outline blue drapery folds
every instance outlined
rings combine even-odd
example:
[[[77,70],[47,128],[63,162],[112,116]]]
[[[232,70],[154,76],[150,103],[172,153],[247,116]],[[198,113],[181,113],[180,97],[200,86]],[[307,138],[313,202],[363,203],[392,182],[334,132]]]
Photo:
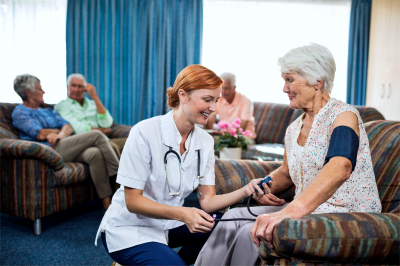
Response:
[[[82,73],[96,88],[102,102],[110,112],[116,122],[133,125],[144,119],[165,113],[166,109],[166,89],[172,86],[178,73],[188,65],[200,63],[202,36],[203,12],[202,0],[69,0],[67,12],[67,75],[74,73]]]
[[[347,103],[354,105],[365,105],[366,100],[367,77],[369,42],[371,11],[371,0],[352,0],[350,20],[349,40],[348,57],[347,94]]]

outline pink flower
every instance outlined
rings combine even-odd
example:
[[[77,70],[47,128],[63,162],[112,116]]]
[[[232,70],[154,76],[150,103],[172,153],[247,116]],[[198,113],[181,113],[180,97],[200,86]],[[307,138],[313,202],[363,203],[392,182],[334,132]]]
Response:
[[[233,128],[239,128],[240,126],[241,121],[240,118],[236,118],[232,123],[233,124],[231,124]]]
[[[250,130],[245,130],[247,131],[244,131],[243,135],[245,136],[249,136],[249,137],[253,135]]]
[[[242,134],[243,133],[243,129],[241,128],[239,128],[239,132],[238,133]]]
[[[231,124],[223,120],[221,120],[218,124],[218,126],[222,129],[220,130],[225,130],[229,128],[230,126],[231,128]]]
[[[239,136],[236,134],[232,135],[236,138]]]
[[[227,131],[233,136],[237,135],[236,134],[236,130],[235,129],[231,129]]]

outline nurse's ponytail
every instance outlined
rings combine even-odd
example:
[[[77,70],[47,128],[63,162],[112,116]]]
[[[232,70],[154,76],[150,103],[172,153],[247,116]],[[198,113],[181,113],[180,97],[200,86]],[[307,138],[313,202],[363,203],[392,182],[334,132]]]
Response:
[[[168,98],[167,105],[172,109],[179,107],[180,102],[178,92],[181,89],[188,92],[190,96],[191,90],[204,89],[215,89],[219,88],[224,81],[211,70],[203,66],[199,65],[190,65],[185,68],[180,72],[175,81],[174,86],[167,89],[167,94]]]

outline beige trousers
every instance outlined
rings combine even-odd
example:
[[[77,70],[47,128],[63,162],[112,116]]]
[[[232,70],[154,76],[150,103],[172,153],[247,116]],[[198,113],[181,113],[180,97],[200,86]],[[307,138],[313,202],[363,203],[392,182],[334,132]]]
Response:
[[[109,139],[109,141],[118,158],[120,159],[125,143],[127,139],[128,138],[112,138],[114,139]]]
[[[88,164],[90,173],[98,195],[102,199],[111,196],[112,194],[109,177],[114,176],[117,174],[119,164],[119,160],[117,156],[105,135],[101,132],[97,130],[93,130],[91,131],[70,136],[57,141],[56,145],[52,147],[62,156],[65,162],[80,162]]]
[[[220,221],[210,236],[200,252],[195,263],[195,266],[218,265],[254,265],[258,257],[258,248],[251,239],[250,231],[255,222],[251,221],[228,221],[224,222]],[[244,218],[256,218],[248,212],[247,208],[235,208],[228,211],[221,219]],[[280,206],[269,206],[251,207],[251,211],[257,215],[276,212],[284,208],[287,204]]]

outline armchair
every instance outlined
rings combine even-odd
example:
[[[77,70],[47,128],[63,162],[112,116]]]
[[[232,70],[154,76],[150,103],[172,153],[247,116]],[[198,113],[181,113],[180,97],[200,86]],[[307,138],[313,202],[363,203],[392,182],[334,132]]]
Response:
[[[41,218],[73,207],[88,202],[92,201],[97,198],[94,186],[91,180],[88,165],[81,163],[66,163],[58,153],[48,146],[36,142],[21,140],[16,129],[12,124],[11,113],[18,104],[4,103],[0,103],[0,165],[1,187],[1,212],[12,215],[28,219],[34,221],[34,234],[41,234]],[[130,126],[116,125],[112,130],[114,137],[125,137],[129,132]]]
[[[382,206],[382,213],[347,213],[325,214],[312,214],[299,219],[284,219],[274,230],[273,234],[274,250],[270,249],[262,244],[259,250],[259,265],[290,265],[294,264],[309,265],[350,265],[354,264],[371,265],[383,264],[390,265],[400,265],[400,259],[400,126],[400,122],[390,121],[375,121],[364,124],[370,141],[371,156]],[[247,183],[249,179],[263,177],[281,165],[276,162],[241,161],[230,160],[217,160],[216,167],[216,193],[225,193],[236,190]],[[284,198],[288,202],[294,197],[294,186],[277,196]]]

